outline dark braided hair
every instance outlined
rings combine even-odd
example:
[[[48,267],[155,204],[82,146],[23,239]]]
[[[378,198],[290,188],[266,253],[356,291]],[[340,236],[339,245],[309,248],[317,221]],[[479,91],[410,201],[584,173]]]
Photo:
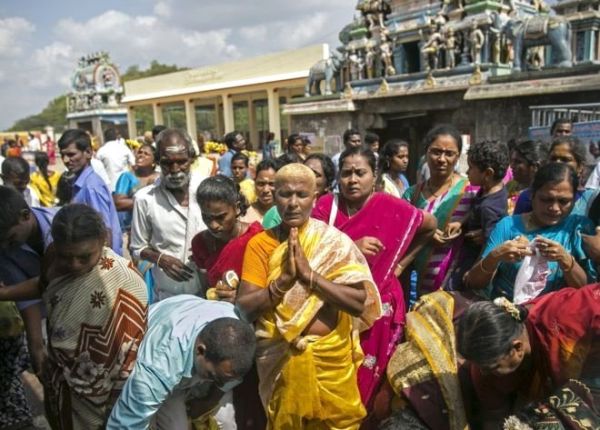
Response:
[[[49,179],[48,168],[49,162],[49,158],[46,152],[40,151],[36,151],[34,157],[36,166],[47,184],[51,191],[53,191],[53,187]]]
[[[239,185],[229,177],[222,175],[216,175],[203,180],[198,188],[196,195],[196,198],[199,205],[211,201],[219,201],[224,202],[234,207],[239,207],[240,211],[240,216],[244,216],[249,208],[249,204],[244,195],[241,193]]]

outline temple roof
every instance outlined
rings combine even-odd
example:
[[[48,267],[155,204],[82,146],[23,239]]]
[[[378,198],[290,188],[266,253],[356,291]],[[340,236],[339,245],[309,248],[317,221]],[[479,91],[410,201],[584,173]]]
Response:
[[[125,103],[164,97],[177,96],[202,92],[260,84],[308,77],[310,67],[320,60],[329,57],[329,47],[325,44],[320,44],[293,50],[275,53],[257,57],[177,72],[125,82],[125,97],[121,100]]]

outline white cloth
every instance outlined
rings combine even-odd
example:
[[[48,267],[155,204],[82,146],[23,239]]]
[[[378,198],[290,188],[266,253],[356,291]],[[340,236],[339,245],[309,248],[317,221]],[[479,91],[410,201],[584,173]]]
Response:
[[[154,417],[153,422],[155,430],[189,430],[189,425],[187,411],[186,401],[189,397],[189,393],[186,390],[176,389],[162,405]],[[233,404],[233,396],[231,391],[224,395],[219,404],[219,408],[215,413],[214,417],[220,430],[236,430],[237,426],[235,420],[235,412]]]
[[[113,193],[119,176],[135,164],[135,158],[131,150],[127,146],[123,139],[119,139],[107,142],[97,151],[96,156],[103,164],[108,175],[110,182],[109,188]]]
[[[30,140],[29,141],[27,146],[29,151],[41,151],[41,140],[36,137],[35,137]]]
[[[110,187],[110,180],[107,173],[103,163],[101,161],[94,157],[91,158],[90,164],[95,173],[97,174],[108,187]]]
[[[197,294],[200,290],[200,280],[195,265],[191,260],[191,241],[196,234],[206,228],[201,217],[201,212],[195,197],[196,191],[200,183],[206,177],[192,172],[189,187],[189,204],[187,208],[181,206],[170,192],[161,182],[141,189],[134,196],[134,205],[132,218],[130,251],[134,257],[139,259],[142,251],[146,248],[151,247],[162,253],[176,258],[194,269],[194,276],[191,280],[184,282],[178,282],[169,277],[165,272],[156,265],[152,268],[154,278],[157,301],[178,294]]]
[[[34,189],[33,190],[29,184],[23,193],[23,196],[25,199],[29,207],[41,207],[41,204],[38,196]]]
[[[600,188],[600,163],[598,163],[592,171],[586,183],[585,187],[587,188],[596,189]]]

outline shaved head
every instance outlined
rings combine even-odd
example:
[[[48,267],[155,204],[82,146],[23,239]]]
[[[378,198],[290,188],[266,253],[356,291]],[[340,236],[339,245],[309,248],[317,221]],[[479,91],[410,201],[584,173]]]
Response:
[[[309,185],[310,189],[307,191],[316,191],[316,177],[313,171],[308,167],[303,164],[297,163],[291,163],[278,170],[275,176],[275,187],[277,188],[286,183],[294,182],[298,181],[305,182]]]

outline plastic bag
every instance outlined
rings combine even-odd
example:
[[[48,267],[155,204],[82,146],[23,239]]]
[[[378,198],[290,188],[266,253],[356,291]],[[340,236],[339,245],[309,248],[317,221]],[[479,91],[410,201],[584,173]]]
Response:
[[[515,279],[514,286],[513,303],[518,304],[524,303],[538,296],[543,291],[546,286],[547,280],[550,270],[546,259],[539,252],[534,241],[529,245],[532,255],[525,256]]]

